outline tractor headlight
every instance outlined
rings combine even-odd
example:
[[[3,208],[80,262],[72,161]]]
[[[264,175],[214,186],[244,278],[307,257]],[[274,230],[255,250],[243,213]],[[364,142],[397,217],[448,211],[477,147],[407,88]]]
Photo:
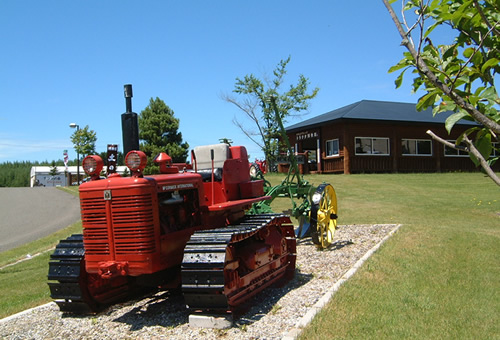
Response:
[[[141,151],[137,151],[133,150],[135,151],[131,151],[126,155],[125,162],[126,165],[130,170],[132,173],[142,172],[146,166],[147,162],[147,156]]]
[[[312,203],[315,204],[319,204],[322,198],[322,194],[317,192],[313,194],[312,199]]]
[[[103,168],[103,161],[101,157],[96,155],[90,155],[86,157],[85,157],[82,163],[83,167],[84,170],[86,174],[93,177],[98,176],[99,176]]]

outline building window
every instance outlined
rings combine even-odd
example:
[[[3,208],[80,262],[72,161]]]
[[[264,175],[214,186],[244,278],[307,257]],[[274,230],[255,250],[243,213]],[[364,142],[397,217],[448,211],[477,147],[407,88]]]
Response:
[[[492,150],[491,156],[494,157],[500,156],[500,143],[494,142],[492,144],[493,149]]]
[[[451,148],[447,146],[444,146],[444,150],[445,156],[450,157],[468,157],[469,155],[466,151],[458,150]],[[500,156],[500,151],[499,149],[500,143],[493,142],[492,145],[493,149],[492,147],[491,157],[495,157]],[[449,140],[450,143],[455,144],[456,141],[453,140]],[[460,146],[465,147],[465,143],[461,143]]]
[[[402,139],[402,155],[419,156],[432,156],[432,140],[416,139]]]
[[[331,140],[327,140],[326,143],[326,157],[334,156],[338,156],[339,154],[339,139],[335,139]]]
[[[389,142],[389,138],[365,137],[355,137],[355,155],[390,155]]]
[[[458,150],[455,149],[447,146],[445,144],[444,149],[444,153],[445,157],[468,157],[469,155],[466,151]],[[457,142],[454,140],[449,140],[450,143],[454,144]],[[465,147],[465,144],[461,142],[460,146]]]

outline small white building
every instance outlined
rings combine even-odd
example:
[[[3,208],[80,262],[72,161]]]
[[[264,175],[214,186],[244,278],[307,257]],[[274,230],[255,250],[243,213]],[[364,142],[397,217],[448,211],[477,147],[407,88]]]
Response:
[[[53,166],[35,166],[31,168],[30,175],[30,187],[40,186],[49,187],[63,186],[76,185],[77,179],[77,166],[67,166],[67,170],[65,166],[56,166],[57,170],[57,175],[52,176],[50,173]],[[127,170],[128,172],[127,166],[117,166],[117,173],[122,174]],[[82,166],[80,166],[80,178],[83,179],[87,177],[87,176],[83,170]],[[105,166],[104,171],[108,168]]]

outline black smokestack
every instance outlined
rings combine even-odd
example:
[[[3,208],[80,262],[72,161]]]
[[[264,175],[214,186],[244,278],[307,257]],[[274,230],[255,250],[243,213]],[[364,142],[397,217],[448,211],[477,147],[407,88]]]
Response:
[[[126,112],[121,115],[122,123],[123,149],[124,155],[133,150],[139,150],[139,136],[138,121],[137,114],[132,111],[132,85],[127,83],[124,87],[124,93],[126,101]]]
[[[126,100],[126,113],[131,113],[132,111],[132,103],[131,98],[133,97],[132,86],[131,84],[128,84],[124,85],[124,93]]]

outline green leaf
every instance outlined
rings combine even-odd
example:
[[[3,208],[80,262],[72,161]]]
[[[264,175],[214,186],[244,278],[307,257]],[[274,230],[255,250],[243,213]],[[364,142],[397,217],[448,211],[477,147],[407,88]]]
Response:
[[[427,107],[431,106],[435,103],[438,98],[438,93],[434,91],[427,94],[420,98],[416,106],[417,111],[425,110]]]
[[[481,98],[477,96],[473,95],[470,95],[468,98],[470,103],[474,106],[477,106],[478,103]]]
[[[480,161],[471,153],[469,153],[469,156],[471,160],[475,165],[476,167],[480,166]]]
[[[399,88],[401,86],[403,79],[404,74],[405,72],[408,68],[404,70],[403,70],[397,78],[396,77],[395,84],[396,88]]]
[[[460,137],[460,142],[457,138],[457,143],[461,142],[463,137],[463,135],[467,135],[468,136],[472,134],[474,132],[482,130],[478,127],[474,127],[467,129]]]
[[[463,55],[465,58],[469,58],[474,54],[475,50],[475,49],[470,47],[466,49],[465,49],[463,53]]]
[[[417,77],[413,79],[412,93],[416,93],[420,87],[421,87],[424,82],[424,79],[420,77]]]
[[[398,62],[399,63],[389,68],[388,73],[392,73],[393,72],[404,68],[410,66],[409,62],[405,59],[402,59],[402,60]]]
[[[453,114],[448,117],[445,122],[445,127],[449,134],[451,131],[451,130],[456,123],[460,120],[470,115],[466,112],[464,111],[460,111],[458,112]]]
[[[474,93],[476,96],[479,96],[481,92],[485,90],[485,87],[481,87],[483,86],[479,87],[478,87]]]
[[[497,95],[494,87],[489,87],[481,93],[481,97],[484,99],[494,102],[498,99],[498,97]]]
[[[500,159],[500,156],[492,158],[491,158],[487,160],[488,165],[491,167]]]
[[[446,46],[442,46],[443,48],[443,59],[445,60],[454,56],[455,56],[456,52],[456,44],[454,45]]]
[[[490,156],[492,152],[493,147],[492,146],[491,135],[488,130],[487,132],[482,134],[480,133],[478,134],[474,143],[475,146],[479,152],[480,152],[484,159],[488,159]]]
[[[439,23],[437,22],[435,23],[430,26],[429,27],[425,33],[424,36],[425,37],[429,36],[435,28],[439,26]]]
[[[498,65],[500,61],[496,58],[492,58],[485,62],[481,68],[481,72],[484,73],[485,73],[486,70],[491,67],[494,66]]]
[[[434,115],[441,112],[451,111],[455,111],[457,108],[457,107],[456,103],[451,100],[450,98],[446,97],[447,98],[443,98],[443,100],[440,104],[436,106],[434,111]]]
[[[407,11],[415,7],[417,7],[410,1],[408,1],[405,5],[404,7],[404,11]]]

